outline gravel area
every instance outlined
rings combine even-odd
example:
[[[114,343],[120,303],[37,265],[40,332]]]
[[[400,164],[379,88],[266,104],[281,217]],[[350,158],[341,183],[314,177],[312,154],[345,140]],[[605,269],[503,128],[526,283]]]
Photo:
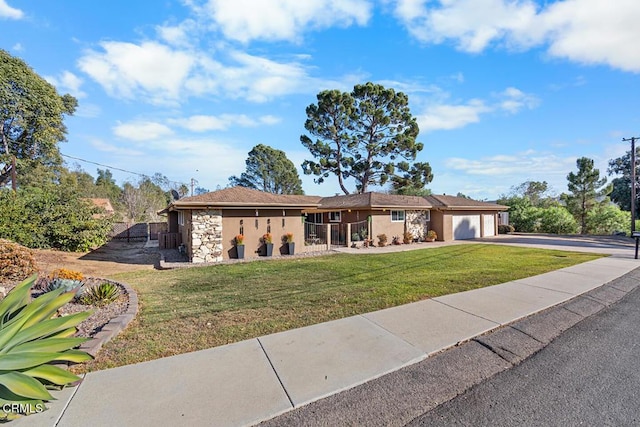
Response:
[[[96,334],[112,319],[126,312],[128,305],[128,295],[123,291],[125,290],[116,283],[103,279],[90,278],[85,280],[85,286],[94,286],[106,282],[113,283],[119,286],[121,294],[118,299],[114,302],[104,306],[86,305],[74,302],[68,303],[59,310],[59,315],[67,315],[89,310],[95,311],[94,313],[78,325],[76,336],[90,338]]]
[[[89,287],[106,282],[113,283],[119,287],[121,293],[118,299],[114,302],[104,306],[86,305],[73,301],[66,304],[58,310],[58,314],[62,316],[69,315],[85,311],[92,310],[94,313],[78,325],[76,336],[90,338],[94,336],[112,319],[126,312],[129,305],[129,298],[123,287],[119,284],[108,279],[94,278],[85,278],[83,287]],[[16,284],[7,283],[3,283],[0,290],[0,297],[4,297]],[[32,290],[32,298],[36,298],[43,293],[40,288],[41,281]]]

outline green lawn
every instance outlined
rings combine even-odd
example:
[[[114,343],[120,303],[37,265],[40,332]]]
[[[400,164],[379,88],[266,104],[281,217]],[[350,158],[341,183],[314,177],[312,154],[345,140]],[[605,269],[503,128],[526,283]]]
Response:
[[[225,344],[280,331],[381,309],[423,299],[497,284],[554,270],[598,258],[601,255],[492,245],[468,244],[384,254],[357,255],[339,254],[317,257],[276,260],[165,271],[143,271],[118,275],[113,278],[132,285],[140,295],[141,309],[137,319],[119,336],[103,348],[96,361],[87,366],[91,370],[123,365]]]

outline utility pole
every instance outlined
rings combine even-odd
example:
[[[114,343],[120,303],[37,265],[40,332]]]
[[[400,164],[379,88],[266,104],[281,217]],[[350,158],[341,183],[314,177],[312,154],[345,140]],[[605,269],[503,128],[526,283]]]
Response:
[[[629,138],[623,138],[623,142],[631,141],[631,230],[632,234],[635,230],[636,206],[636,154],[635,143],[638,138],[636,137]]]
[[[194,194],[194,186],[196,185],[197,181],[195,178],[191,178],[190,184],[191,190],[191,196],[195,195]]]

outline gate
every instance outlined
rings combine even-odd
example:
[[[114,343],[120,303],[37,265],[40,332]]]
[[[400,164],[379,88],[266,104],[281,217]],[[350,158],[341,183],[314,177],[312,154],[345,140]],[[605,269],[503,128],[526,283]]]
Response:
[[[346,224],[330,224],[331,232],[331,246],[334,247],[346,246],[347,242],[346,237]]]

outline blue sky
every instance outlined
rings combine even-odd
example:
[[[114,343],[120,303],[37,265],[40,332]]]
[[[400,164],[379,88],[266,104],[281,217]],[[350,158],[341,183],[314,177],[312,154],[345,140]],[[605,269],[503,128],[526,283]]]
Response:
[[[62,92],[78,97],[79,111],[67,120],[69,141],[60,145],[63,154],[147,175],[159,172],[174,181],[188,183],[194,177],[202,188],[226,187],[229,176],[242,173],[248,151],[259,142],[284,151],[299,169],[306,194],[330,195],[340,191],[335,177],[318,186],[299,167],[310,155],[298,140],[304,132],[305,108],[316,101],[316,93],[326,89],[351,90],[355,84],[373,81],[406,93],[421,130],[418,140],[425,145],[417,160],[431,163],[435,179],[428,187],[435,193],[462,193],[480,199],[493,199],[526,180],[548,181],[555,193],[566,191],[566,178],[580,156],[591,157],[604,175],[608,160],[621,155],[630,148],[621,138],[640,135],[640,78],[640,3],[636,0],[577,0],[551,1],[501,0],[299,0],[68,1],[0,0],[1,48],[21,58]],[[118,182],[136,181],[139,176],[114,170]],[[97,165],[77,161],[83,169],[95,176]]]

